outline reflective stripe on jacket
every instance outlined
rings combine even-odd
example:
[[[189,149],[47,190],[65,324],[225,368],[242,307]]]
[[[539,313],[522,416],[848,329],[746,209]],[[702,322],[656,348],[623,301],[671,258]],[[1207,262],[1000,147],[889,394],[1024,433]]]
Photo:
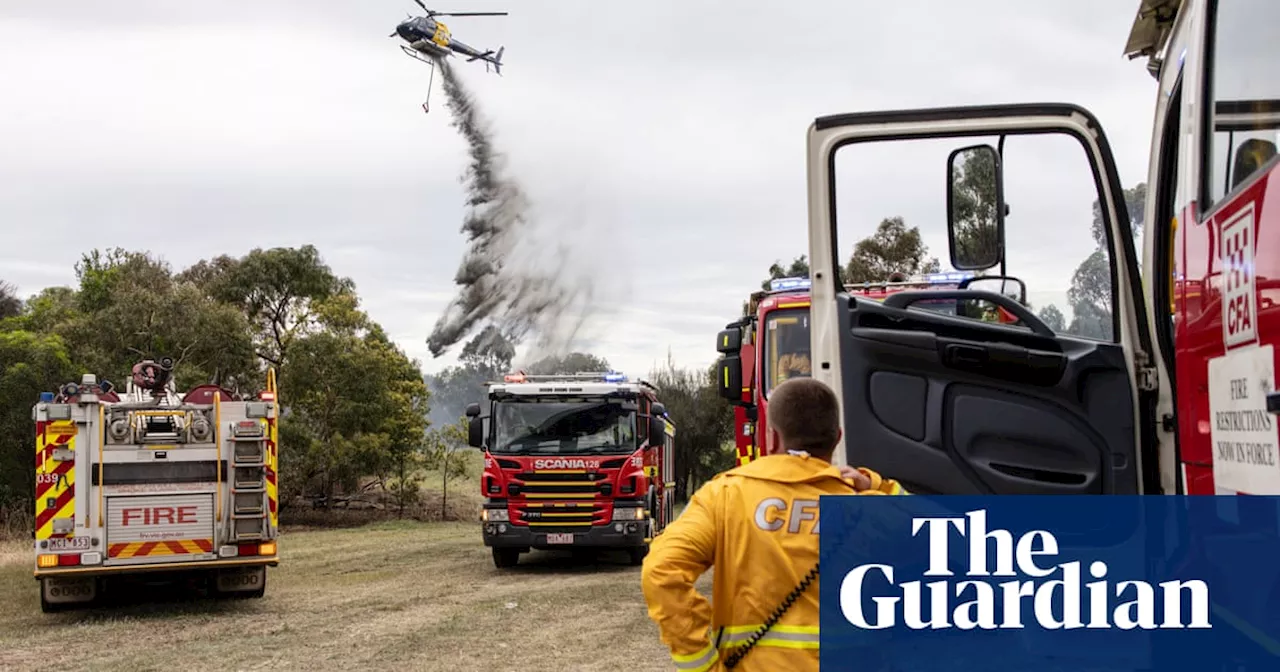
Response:
[[[642,586],[650,617],[654,620],[678,670],[696,672],[721,669],[719,662],[737,647],[744,646],[818,561],[818,497],[824,494],[854,494],[850,485],[830,463],[812,457],[782,454],[766,456],[716,476],[694,493],[686,509],[653,542],[642,568]],[[755,645],[736,669],[745,672],[772,670],[818,671],[818,581],[814,581],[776,624]],[[858,494],[879,495],[908,494],[897,482],[865,469],[858,469],[872,481],[872,489]],[[713,596],[710,602],[693,587],[698,577],[714,566]]]

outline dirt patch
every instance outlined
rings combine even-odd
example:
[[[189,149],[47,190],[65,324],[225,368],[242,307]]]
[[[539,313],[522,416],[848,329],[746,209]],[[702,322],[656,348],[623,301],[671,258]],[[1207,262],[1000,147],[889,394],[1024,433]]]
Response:
[[[193,670],[341,670],[365,668],[461,671],[641,672],[672,669],[668,656],[645,609],[639,586],[639,568],[628,566],[624,554],[607,554],[595,559],[548,553],[525,554],[516,568],[496,570],[475,523],[392,522],[355,529],[312,531],[292,529],[281,540],[282,565],[270,571],[265,599],[217,601],[166,590],[109,608],[48,615],[40,613],[37,584],[31,577],[30,549],[20,542],[0,542],[0,670],[168,670],[177,665]],[[709,591],[709,576],[702,581],[704,592]]]

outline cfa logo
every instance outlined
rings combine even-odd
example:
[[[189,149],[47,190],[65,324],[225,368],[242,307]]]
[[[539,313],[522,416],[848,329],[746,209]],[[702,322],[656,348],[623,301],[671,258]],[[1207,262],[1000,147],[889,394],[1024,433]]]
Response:
[[[754,521],[758,528],[767,531],[777,531],[785,525],[788,533],[796,534],[801,532],[801,524],[805,521],[814,521],[810,534],[819,534],[819,523],[816,518],[819,511],[819,502],[815,499],[798,499],[788,505],[783,499],[772,497],[760,501],[755,510]]]
[[[884,564],[864,564],[853,569],[843,578],[840,588],[840,609],[846,620],[859,629],[884,629],[896,626],[900,617],[909,629],[1023,629],[1024,609],[1039,627],[1047,629],[1165,629],[1210,628],[1208,584],[1200,580],[1160,582],[1157,587],[1146,581],[1123,580],[1113,584],[1106,579],[1110,567],[1100,559],[1087,564],[1087,573],[1095,580],[1082,584],[1082,561],[1050,563],[1058,553],[1058,542],[1052,533],[1037,529],[1015,539],[1007,529],[986,530],[986,510],[967,511],[964,517],[912,517],[912,537],[927,529],[929,569],[922,574],[927,577],[954,577],[949,565],[948,526],[953,526],[968,542],[969,567],[965,577],[1011,577],[1007,581],[961,580],[910,581],[895,584],[894,567]],[[863,592],[874,594],[875,618],[870,622],[863,608]],[[1185,624],[1182,596],[1184,591],[1191,597],[1190,624]],[[994,572],[990,571],[989,541],[995,541]],[[924,601],[928,601],[929,620],[922,618]],[[1061,619],[1054,613],[1056,601],[1062,602]],[[1037,582],[1059,573],[1060,578]],[[1088,623],[1082,622],[1082,612],[1087,613]],[[1159,624],[1155,621],[1157,612],[1163,617]],[[1017,580],[1023,574],[1032,580]],[[885,597],[886,588],[895,595]],[[952,600],[965,600],[953,606]]]

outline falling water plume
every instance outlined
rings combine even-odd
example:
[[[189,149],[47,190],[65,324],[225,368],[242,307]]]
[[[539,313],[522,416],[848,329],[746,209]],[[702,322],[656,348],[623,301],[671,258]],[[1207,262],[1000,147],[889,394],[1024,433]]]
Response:
[[[494,325],[517,344],[532,335],[536,351],[555,352],[568,348],[589,315],[590,283],[569,280],[564,260],[573,256],[563,243],[556,249],[537,240],[538,231],[530,215],[531,203],[517,181],[506,172],[506,157],[495,149],[492,137],[474,99],[446,60],[437,58],[452,123],[468,145],[469,163],[462,177],[467,191],[466,208],[462,229],[469,244],[455,277],[459,290],[433,328],[427,342],[433,357],[438,357],[486,320]]]

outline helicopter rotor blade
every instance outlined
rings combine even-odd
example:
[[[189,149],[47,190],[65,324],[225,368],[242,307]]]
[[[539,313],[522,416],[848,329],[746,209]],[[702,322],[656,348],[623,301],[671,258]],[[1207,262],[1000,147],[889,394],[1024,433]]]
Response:
[[[474,12],[452,13],[438,12],[433,15],[446,16],[505,16],[509,14],[506,12]]]
[[[419,6],[426,12],[430,15],[430,10],[423,4],[422,0],[414,0],[415,3]]]

